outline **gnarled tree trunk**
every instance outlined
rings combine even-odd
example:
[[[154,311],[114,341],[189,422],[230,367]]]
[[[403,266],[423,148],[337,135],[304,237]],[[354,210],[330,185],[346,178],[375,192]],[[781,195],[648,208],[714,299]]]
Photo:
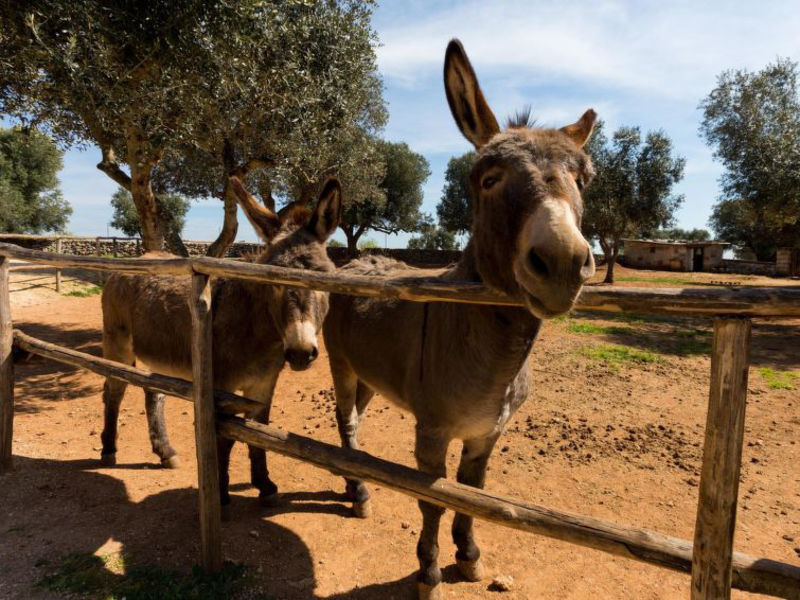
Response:
[[[227,254],[228,250],[235,240],[238,230],[237,203],[236,198],[230,184],[226,179],[223,190],[224,213],[223,226],[216,240],[211,244],[207,250],[206,255],[211,257],[220,258],[224,258]]]

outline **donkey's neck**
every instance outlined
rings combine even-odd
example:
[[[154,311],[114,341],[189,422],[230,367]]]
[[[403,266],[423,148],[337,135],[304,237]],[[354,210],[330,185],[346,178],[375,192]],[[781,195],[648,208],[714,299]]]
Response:
[[[459,354],[485,373],[493,373],[501,380],[512,378],[519,372],[530,352],[542,321],[522,307],[455,303],[437,303],[444,326],[441,335],[447,335],[451,351],[453,341],[458,339]],[[470,242],[465,249],[459,262],[440,276],[446,280],[484,283],[476,267],[474,244]]]

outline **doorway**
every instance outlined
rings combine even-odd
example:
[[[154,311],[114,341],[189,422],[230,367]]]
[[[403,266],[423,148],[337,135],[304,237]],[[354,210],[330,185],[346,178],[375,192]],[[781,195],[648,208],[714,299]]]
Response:
[[[704,248],[702,247],[695,247],[693,253],[693,271],[703,271]]]

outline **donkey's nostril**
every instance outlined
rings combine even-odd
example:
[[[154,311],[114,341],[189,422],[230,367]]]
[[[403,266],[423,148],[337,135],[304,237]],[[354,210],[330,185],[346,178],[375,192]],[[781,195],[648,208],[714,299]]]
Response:
[[[318,351],[316,347],[309,349],[286,349],[284,355],[285,359],[294,370],[303,370],[308,367],[318,357]]]
[[[592,253],[590,248],[588,251],[587,249],[587,253],[583,266],[586,267],[590,267],[592,262]]]
[[[528,253],[528,259],[529,265],[534,272],[538,275],[545,278],[548,274],[548,269],[546,264],[544,261],[535,250],[536,249],[531,248]]]

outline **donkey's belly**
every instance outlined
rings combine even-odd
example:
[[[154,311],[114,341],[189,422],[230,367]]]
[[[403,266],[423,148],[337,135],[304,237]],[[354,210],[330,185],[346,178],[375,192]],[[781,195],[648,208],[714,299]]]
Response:
[[[138,368],[145,368],[150,371],[159,374],[188,380],[192,380],[192,372],[191,365],[187,365],[165,362],[155,357],[137,356],[136,363]]]

